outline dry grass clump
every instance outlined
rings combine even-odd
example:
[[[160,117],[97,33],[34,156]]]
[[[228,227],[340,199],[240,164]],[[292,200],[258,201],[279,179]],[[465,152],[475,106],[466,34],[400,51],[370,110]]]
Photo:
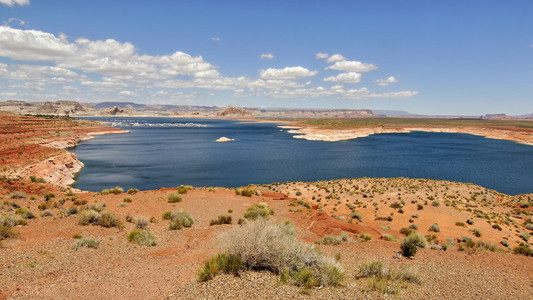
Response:
[[[216,225],[228,224],[232,224],[232,217],[228,215],[219,215],[217,219],[211,220],[210,223],[211,226]]]
[[[132,189],[128,189],[127,192],[128,194],[133,195],[137,193],[138,191],[139,193],[139,190],[135,188],[130,188]]]
[[[80,248],[90,248],[94,249],[98,248],[101,241],[102,240],[96,239],[85,238],[81,238],[73,244],[72,248],[76,250],[77,250]]]
[[[184,210],[180,210],[175,213],[171,214],[170,219],[171,220],[169,224],[169,230],[178,230],[183,228],[184,227],[190,227],[193,225],[194,221],[192,217],[185,211]]]
[[[268,218],[269,216],[274,214],[274,211],[269,207],[267,203],[261,202],[250,207],[246,210],[243,217],[249,220],[255,220],[259,218]]]
[[[148,219],[144,217],[136,217],[135,219],[134,217],[133,223],[135,224],[136,228],[143,229],[147,229],[150,223]]]
[[[291,224],[277,225],[262,219],[252,222],[248,222],[240,227],[232,230],[224,237],[226,252],[230,257],[238,257],[242,262],[242,268],[252,270],[267,270],[280,275],[280,282],[294,284],[305,288],[323,285],[338,285],[344,276],[344,270],[334,258],[326,257],[314,247],[295,240],[294,231]]]
[[[235,194],[243,196],[250,197],[253,195],[261,196],[261,192],[257,190],[250,188],[246,188],[242,189],[237,189]]]
[[[330,235],[326,235],[321,239],[315,242],[316,244],[327,245],[338,245],[344,242],[348,241],[349,238],[347,233],[345,232],[344,231],[341,235],[337,236]]]
[[[128,241],[136,243],[140,245],[153,246],[157,245],[156,239],[150,231],[142,229],[134,229],[128,236]]]
[[[407,287],[405,283],[412,283],[420,285],[423,283],[417,274],[407,269],[392,269],[384,266],[384,263],[380,261],[374,261],[361,265],[359,269],[359,274],[358,278],[368,278],[367,284],[369,290],[381,292],[385,294],[398,294],[402,287]]]
[[[193,187],[189,185],[180,185],[177,189],[179,194],[186,194],[188,191],[193,189]]]
[[[97,225],[108,228],[113,227],[122,228],[123,224],[121,220],[116,216],[109,211],[105,211],[101,213],[93,209],[87,209],[78,214],[78,225],[86,225],[90,224]]]
[[[200,282],[204,282],[213,279],[216,275],[223,274],[231,274],[238,275],[238,272],[243,268],[242,259],[238,256],[226,254],[223,254],[219,254],[215,256],[210,258],[205,262],[203,267],[199,270],[197,274]]]
[[[172,193],[167,196],[167,198],[169,203],[177,203],[182,201],[183,199],[181,195],[177,193]]]

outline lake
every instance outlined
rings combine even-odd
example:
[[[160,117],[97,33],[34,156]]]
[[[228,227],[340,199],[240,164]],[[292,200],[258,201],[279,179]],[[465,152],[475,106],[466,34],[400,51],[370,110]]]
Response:
[[[116,127],[131,130],[131,133],[98,136],[70,150],[86,165],[77,176],[73,187],[84,190],[96,191],[117,186],[125,188],[154,189],[161,187],[175,187],[180,185],[237,187],[246,185],[290,181],[309,181],[364,177],[403,177],[440,179],[474,183],[508,194],[533,193],[533,147],[509,141],[491,139],[465,134],[415,132],[411,133],[381,134],[340,142],[325,142],[294,139],[293,135],[271,123],[242,123],[226,120],[167,118],[109,118],[87,118],[89,119],[110,122]],[[218,143],[214,141],[223,136],[236,139],[232,142]]]

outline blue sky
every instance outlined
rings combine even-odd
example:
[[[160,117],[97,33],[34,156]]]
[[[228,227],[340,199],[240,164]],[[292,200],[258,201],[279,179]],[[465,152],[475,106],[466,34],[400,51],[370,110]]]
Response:
[[[516,115],[533,112],[533,1],[248,1],[72,1],[0,0],[0,100],[13,99],[35,101],[69,99],[85,102],[118,101],[196,105],[307,108],[360,108],[394,110],[406,110],[413,113],[479,115],[489,113]]]

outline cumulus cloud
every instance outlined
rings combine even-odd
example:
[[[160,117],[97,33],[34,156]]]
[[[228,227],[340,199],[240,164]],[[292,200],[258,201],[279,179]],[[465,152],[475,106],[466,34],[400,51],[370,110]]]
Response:
[[[0,4],[3,4],[11,7],[15,5],[23,6],[28,5],[30,4],[30,0],[0,0]]]
[[[331,56],[326,60],[329,63],[340,61],[346,60],[347,59],[343,56],[339,54],[335,54]]]
[[[221,41],[221,38],[217,37],[212,37],[211,40],[216,41]]]
[[[261,54],[260,59],[273,59],[274,57],[274,55],[270,53],[266,54]]]
[[[324,78],[323,81],[331,82],[346,83],[359,83],[361,80],[361,74],[356,72],[349,72],[345,73],[341,73],[336,76],[332,76]]]
[[[344,60],[342,61],[338,61],[336,62],[332,65],[326,68],[327,69],[331,69],[340,71],[351,72],[368,72],[374,70],[378,68],[376,65],[372,64],[364,63],[357,61],[348,61]]]
[[[319,71],[310,71],[309,69],[299,66],[295,67],[286,67],[282,69],[268,68],[270,69],[262,70],[260,72],[260,77],[263,79],[286,80],[295,80],[316,75]]]
[[[388,86],[392,83],[396,83],[400,81],[393,76],[391,76],[385,79],[379,79],[374,82],[380,86],[384,86],[382,87]]]
[[[216,96],[215,91],[230,91],[234,97],[265,96],[275,98],[335,97],[339,99],[355,99],[409,97],[418,93],[410,91],[383,93],[372,93],[365,88],[347,90],[340,84],[331,87],[313,86],[310,80],[303,83],[302,79],[315,76],[320,72],[300,66],[280,68],[271,68],[260,70],[257,78],[242,76],[229,77],[221,74],[216,66],[204,60],[202,56],[195,56],[179,51],[166,55],[141,55],[133,44],[112,39],[100,40],[91,40],[83,38],[72,39],[63,34],[56,34],[35,30],[23,30],[0,25],[0,57],[6,57],[18,63],[0,63],[0,78],[8,80],[3,80],[2,93],[7,94],[12,93],[16,99],[49,100],[63,98],[76,99],[76,95],[82,95],[85,101],[110,101],[122,97],[152,97],[169,101],[188,101],[197,97]],[[325,59],[332,64],[327,69],[343,71],[336,75],[321,79],[326,82],[343,83],[359,83],[363,72],[374,70],[377,66],[356,61],[347,61],[339,54],[316,53],[316,58]],[[375,82],[379,84],[397,82],[393,76]],[[263,59],[272,59],[275,55],[269,53],[259,56]]]

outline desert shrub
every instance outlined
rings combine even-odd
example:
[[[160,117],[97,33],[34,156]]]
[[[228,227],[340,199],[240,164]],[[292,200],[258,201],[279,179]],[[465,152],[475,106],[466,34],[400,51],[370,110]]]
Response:
[[[81,238],[73,244],[72,248],[76,250],[80,248],[91,248],[95,249],[98,248],[99,245],[101,241],[102,240],[85,238]]]
[[[235,194],[243,196],[250,197],[253,195],[258,195],[262,194],[258,191],[254,189],[250,188],[246,188],[242,189],[237,189]]]
[[[209,221],[211,226],[214,225],[231,224],[232,224],[232,217],[227,215],[219,215],[217,219]]]
[[[440,207],[440,202],[436,200],[434,201],[432,201],[432,206],[438,207],[439,205]]]
[[[417,204],[417,210],[422,210],[423,209],[423,205],[421,204]]]
[[[128,197],[125,197],[123,200],[123,202],[127,203],[131,203],[132,202],[132,198]]]
[[[74,206],[67,208],[66,213],[67,216],[76,214],[78,213],[78,209]]]
[[[415,255],[418,249],[416,248],[420,247],[423,248],[427,246],[427,242],[424,236],[415,232],[411,232],[402,242],[401,245],[402,254],[407,257],[410,257]]]
[[[479,229],[477,228],[475,228],[471,230],[473,235],[477,237],[481,237],[482,234],[481,233]]]
[[[368,278],[367,284],[369,289],[372,290],[381,292],[385,294],[397,294],[402,287],[406,288],[405,283],[409,282],[420,285],[422,282],[419,276],[415,273],[406,269],[392,269],[384,266],[383,262],[379,261],[372,262],[360,265],[358,278]]]
[[[17,191],[13,192],[10,196],[11,199],[23,199],[27,197],[26,193]]]
[[[506,240],[501,240],[500,243],[502,245],[505,247],[509,247],[509,242]]]
[[[255,220],[259,218],[268,218],[269,216],[274,214],[274,211],[269,207],[267,203],[262,202],[254,205],[250,207],[246,210],[243,217],[249,220]]]
[[[133,223],[135,224],[136,228],[143,229],[147,229],[149,225],[149,220],[144,217],[136,217],[135,219],[134,217]]]
[[[296,241],[294,235],[289,233],[282,226],[276,225],[264,219],[260,219],[254,222],[248,222],[242,226],[231,231],[225,236],[226,246],[226,253],[240,258],[245,269],[266,270],[279,275],[282,282],[289,283],[301,286],[303,282],[313,282],[313,286],[324,285],[338,285],[344,276],[344,271],[335,259],[324,256],[315,247]],[[311,278],[302,281],[302,276]]]
[[[469,218],[470,219],[467,219],[466,223],[470,225],[473,225],[474,224],[474,220]]]
[[[172,215],[171,211],[167,211],[162,214],[162,219],[165,220],[170,220]]]
[[[519,234],[519,237],[526,242],[528,242],[530,238],[530,235],[528,233],[524,232],[524,233]]]
[[[114,194],[116,195],[124,192],[123,188],[116,186],[118,187],[112,188],[114,189],[109,189],[109,192]]]
[[[128,189],[127,192],[128,194],[133,195],[137,193],[138,191],[139,193],[139,190],[135,188],[130,188],[132,189]]]
[[[436,232],[440,232],[440,226],[439,228],[438,224],[435,223],[431,225],[430,224],[429,231]]]
[[[35,218],[34,214],[26,208],[23,208],[21,207],[17,209],[16,208],[15,213],[16,215],[20,215],[22,218],[27,219],[31,219]]]
[[[155,238],[151,232],[147,230],[141,229],[134,229],[128,236],[128,241],[136,243],[140,245],[153,246],[157,244]]]
[[[180,185],[177,189],[179,194],[186,194],[188,191],[192,189],[192,186],[190,186]]]
[[[41,218],[42,217],[54,216],[52,215],[54,215],[52,211],[48,210],[46,210],[40,213]]]
[[[385,234],[383,235],[383,239],[387,241],[391,241],[395,242],[397,241],[397,237],[393,235]]]
[[[109,194],[110,192],[110,190],[108,189],[103,189],[100,193],[100,194],[105,195]]]
[[[101,214],[96,211],[89,209],[88,210],[84,210],[79,213],[78,216],[78,224],[80,225],[97,224],[99,217],[100,219],[100,215]]]
[[[355,211],[351,212],[349,216],[353,219],[356,219],[362,222],[363,220],[363,218],[361,214]]]
[[[8,238],[15,237],[16,235],[15,231],[12,228],[12,226],[4,225],[5,224],[0,224],[0,240],[6,239]]]
[[[93,205],[88,208],[98,212],[102,212],[105,208],[106,207],[106,203],[104,202],[100,202],[102,203],[98,203]]]
[[[513,253],[516,254],[521,254],[527,256],[533,256],[533,250],[530,245],[525,243],[521,243],[520,245],[514,248],[513,249]]]
[[[464,227],[467,225],[465,223],[461,222],[456,222],[455,225],[460,227]]]
[[[73,203],[75,204],[73,205],[86,205],[88,203],[87,200],[76,199]]]
[[[414,214],[413,213],[412,218],[419,218],[419,214]]]
[[[122,227],[123,225],[121,219],[116,216],[110,212],[108,211],[104,211],[100,216],[98,220],[97,225],[108,228],[113,227],[123,228]]]
[[[372,240],[373,237],[371,237],[373,236],[368,234],[363,233],[359,234],[360,241],[361,240],[366,242]]]
[[[190,227],[193,225],[194,221],[192,217],[186,212],[182,210],[180,210],[175,213],[171,215],[171,220],[169,224],[169,230],[178,230],[183,228],[184,227]]]
[[[296,200],[292,201],[287,205],[291,206],[295,206],[300,205],[306,207],[307,209],[311,209],[313,207],[310,204],[302,200]]]
[[[409,227],[403,227],[400,229],[400,233],[406,236],[410,235],[409,234],[413,232],[413,229]]]
[[[492,228],[497,229],[497,230],[502,231],[502,227],[501,226],[497,224],[493,224],[492,227]]]
[[[403,207],[404,206],[400,203],[398,202],[394,202],[390,204],[390,207],[394,209],[398,209]]]
[[[30,176],[30,178],[31,182],[38,183],[45,183],[45,180],[42,178],[37,177],[33,176]]]
[[[167,196],[167,198],[169,203],[174,203],[181,202],[182,200],[182,196],[180,194],[174,193],[172,193]]]
[[[327,245],[338,245],[342,243],[343,242],[348,240],[348,235],[345,233],[338,236],[328,235],[326,235],[321,239],[315,242],[316,244]]]
[[[27,220],[18,215],[0,215],[0,226],[15,227],[13,226],[22,225],[27,225]]]
[[[407,228],[414,230],[418,230],[418,225],[414,224],[412,224]]]
[[[231,255],[223,253],[210,258],[205,262],[203,267],[198,273],[199,281],[204,282],[213,279],[217,275],[222,273],[229,274],[237,275],[239,271],[243,268],[243,264],[241,258],[235,255]]]

